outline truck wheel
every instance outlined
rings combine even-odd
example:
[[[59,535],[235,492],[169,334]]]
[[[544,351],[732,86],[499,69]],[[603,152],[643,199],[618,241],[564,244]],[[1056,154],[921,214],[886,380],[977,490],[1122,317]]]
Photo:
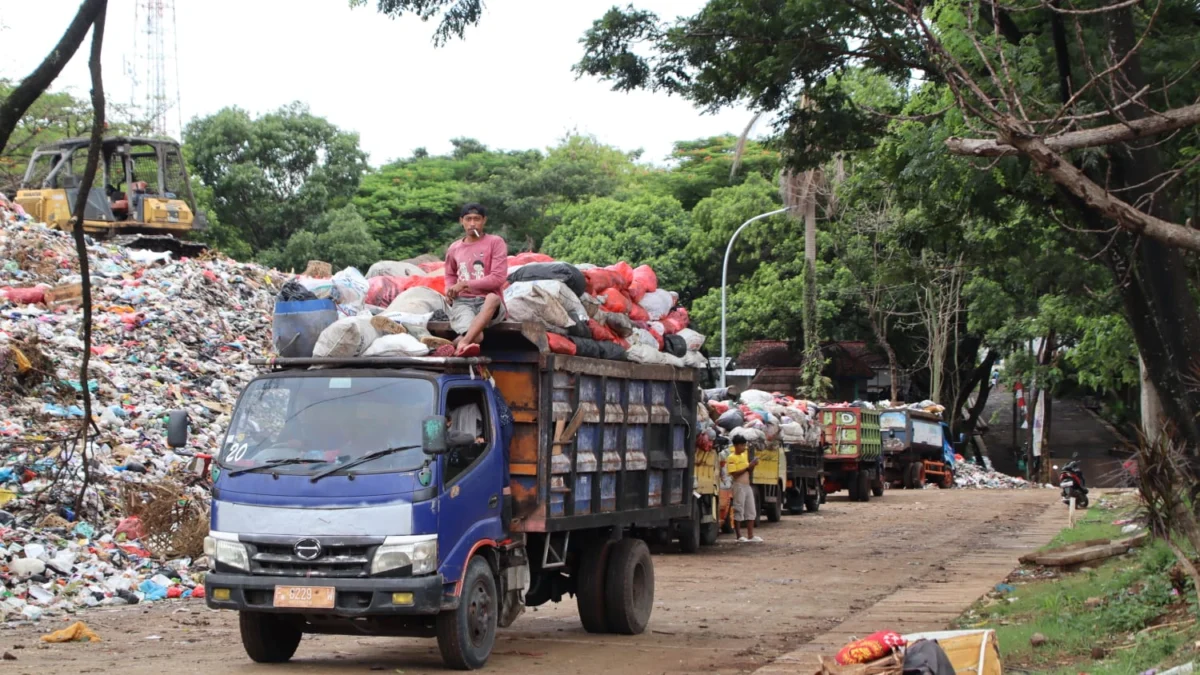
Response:
[[[869,502],[871,497],[871,480],[869,472],[861,470],[857,472],[855,479],[859,501],[864,502]]]
[[[302,631],[293,617],[282,615],[244,611],[239,613],[239,626],[243,646],[248,656],[254,661],[260,663],[283,663],[289,661],[294,654],[301,639]]]
[[[874,497],[880,497],[884,496],[886,483],[881,475],[877,475],[871,482],[871,491]]]
[[[919,478],[920,466],[915,463],[906,466],[904,474],[904,487],[907,489],[919,489],[923,486],[920,485]]]
[[[720,527],[718,523],[714,521],[714,522],[701,524],[701,544],[707,546],[714,545],[718,539]]]
[[[810,513],[815,513],[820,509],[820,504],[825,501],[823,488],[819,481],[816,486],[816,494],[810,495],[805,492],[804,503],[805,509]]]
[[[804,512],[805,497],[807,488],[805,483],[801,481],[798,487],[791,488],[785,493],[786,497],[786,506],[787,510],[790,515],[800,515]]]
[[[782,489],[777,489],[777,495],[774,502],[766,502],[765,507],[767,521],[771,523],[777,523],[781,521],[783,508],[782,503],[783,496]],[[767,492],[764,488],[764,494]]]
[[[939,489],[948,489],[954,487],[954,476],[952,470],[949,466],[945,466],[943,476],[941,476],[937,485]]]
[[[701,541],[700,511],[699,504],[697,503],[693,505],[692,514],[692,519],[680,524],[678,540],[681,552],[688,554],[696,553],[699,549]]]
[[[630,635],[641,634],[646,629],[653,608],[654,588],[654,570],[649,550],[641,540],[626,538],[616,543],[610,555],[605,592],[608,624],[614,633]]]
[[[496,583],[490,566],[482,556],[476,556],[470,560],[463,578],[462,593],[457,609],[440,613],[436,618],[437,641],[445,666],[459,670],[472,670],[482,668],[490,656],[496,638],[499,604]]]
[[[858,487],[858,481],[857,479],[858,473],[852,473],[846,485],[848,496],[850,501],[855,502],[860,501],[860,497]]]
[[[579,616],[584,629],[590,633],[609,633],[610,629],[606,616],[604,588],[608,561],[613,545],[611,541],[603,540],[585,549],[581,560],[575,585],[575,592]]]

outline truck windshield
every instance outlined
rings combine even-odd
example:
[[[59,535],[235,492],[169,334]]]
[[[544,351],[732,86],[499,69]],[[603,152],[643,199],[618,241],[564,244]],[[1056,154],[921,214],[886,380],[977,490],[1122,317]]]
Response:
[[[903,412],[885,412],[880,415],[879,425],[881,429],[887,430],[890,429],[903,430],[905,427],[905,416]]]
[[[434,409],[434,385],[427,380],[391,376],[331,377],[302,376],[265,378],[252,382],[243,394],[233,417],[218,459],[220,465],[235,470],[277,463],[281,460],[300,459],[313,461],[282,463],[266,471],[288,474],[315,474],[383,449],[412,445],[416,447],[388,455],[361,465],[356,471],[367,473],[410,471],[421,467],[426,457],[422,449],[421,423]]]

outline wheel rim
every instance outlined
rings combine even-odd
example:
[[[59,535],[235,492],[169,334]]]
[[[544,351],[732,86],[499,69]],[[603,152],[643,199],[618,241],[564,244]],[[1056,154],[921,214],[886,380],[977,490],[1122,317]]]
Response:
[[[481,647],[489,634],[492,613],[493,613],[492,600],[483,581],[481,580],[476,582],[471,592],[468,607],[468,624],[470,640],[474,647]]]

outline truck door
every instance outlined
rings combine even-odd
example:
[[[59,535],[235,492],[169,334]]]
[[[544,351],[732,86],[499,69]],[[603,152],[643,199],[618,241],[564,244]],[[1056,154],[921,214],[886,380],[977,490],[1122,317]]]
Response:
[[[444,391],[444,409],[453,429],[475,434],[480,441],[468,449],[454,449],[441,457],[440,488],[438,514],[438,535],[441,569],[448,581],[458,581],[470,554],[480,541],[498,541],[504,538],[504,528],[501,517],[505,476],[505,449],[501,447],[497,411],[489,387],[481,382],[449,386]]]

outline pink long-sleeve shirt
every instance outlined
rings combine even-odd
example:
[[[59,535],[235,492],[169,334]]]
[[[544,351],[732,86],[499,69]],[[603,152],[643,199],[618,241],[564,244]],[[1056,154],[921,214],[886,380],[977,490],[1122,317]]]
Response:
[[[507,279],[507,245],[501,237],[485,233],[479,240],[473,243],[468,243],[463,239],[456,241],[448,248],[445,263],[445,281],[447,290],[461,279],[467,280],[467,289],[460,294],[465,297],[481,297],[491,293],[499,294]]]

